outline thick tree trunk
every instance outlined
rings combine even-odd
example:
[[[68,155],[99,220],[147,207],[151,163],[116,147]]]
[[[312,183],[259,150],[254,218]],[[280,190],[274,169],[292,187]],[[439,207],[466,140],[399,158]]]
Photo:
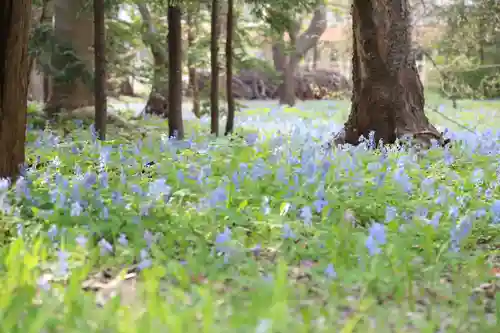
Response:
[[[198,82],[198,77],[195,65],[192,57],[188,56],[187,61],[189,81],[188,85],[193,103],[193,112],[196,117],[199,118],[201,117],[200,104],[200,98]],[[188,49],[193,48],[195,45],[196,34],[198,27],[198,21],[195,16],[196,15],[192,9],[189,9],[187,14],[188,36]]]
[[[0,178],[15,178],[19,173],[19,168],[24,162],[27,100],[29,59],[28,58],[28,45],[31,9],[31,0],[5,0],[0,3]]]
[[[211,17],[211,88],[210,92],[211,126],[211,134],[215,134],[217,136],[219,133],[219,69],[218,58],[219,44],[218,46],[219,38],[219,24],[218,24],[220,5],[218,0],[212,0]]]
[[[53,66],[59,73],[66,72],[60,77],[54,78],[53,92],[47,107],[49,115],[55,114],[63,110],[70,110],[94,104],[94,99],[92,87],[93,59],[94,61],[93,44],[94,40],[93,15],[91,7],[86,0],[55,0],[54,5],[55,22],[54,31],[55,38],[62,43],[58,52],[53,57]]]
[[[280,104],[285,105],[294,106],[296,102],[296,87],[295,83],[296,83],[295,77],[296,65],[288,63],[283,72],[283,82],[280,88],[281,89],[280,96]]]
[[[95,128],[98,134],[100,140],[105,140],[106,132],[107,113],[106,92],[106,57],[105,50],[106,46],[105,15],[104,0],[94,0],[94,44],[95,66],[94,83],[95,105]]]
[[[398,0],[355,0],[352,7],[353,27],[353,58],[352,63],[353,83],[352,106],[350,116],[345,124],[344,131],[337,136],[336,143],[343,143],[358,144],[360,135],[368,139],[370,132],[374,131],[377,144],[381,139],[385,143],[394,143],[397,138],[408,134],[429,140],[431,138],[440,139],[441,135],[429,122],[424,112],[424,104],[423,87],[419,78],[412,49],[409,12],[407,2]]]
[[[226,28],[226,45],[225,49],[226,61],[226,94],[227,98],[228,110],[225,133],[225,135],[232,133],[234,129],[235,107],[235,103],[234,99],[232,86],[233,76],[233,45],[234,21],[233,10],[234,5],[233,0],[228,0]]]
[[[169,80],[168,88],[169,100],[168,109],[169,136],[181,139],[184,137],[184,133],[182,115],[182,29],[181,22],[182,14],[179,5],[175,6],[171,5],[168,8],[168,41],[169,57],[168,61],[169,65]]]

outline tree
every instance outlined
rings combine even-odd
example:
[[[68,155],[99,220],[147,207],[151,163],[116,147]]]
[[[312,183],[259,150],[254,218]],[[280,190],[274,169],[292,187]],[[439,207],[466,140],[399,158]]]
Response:
[[[299,63],[306,53],[314,47],[318,43],[319,39],[326,29],[327,25],[326,18],[327,9],[323,1],[314,10],[313,16],[307,29],[302,34],[298,35],[300,27],[300,21],[296,20],[292,20],[286,25],[286,29],[281,31],[273,46],[273,58],[276,70],[282,74],[282,84],[280,88],[280,104],[287,104],[291,106],[295,105],[296,100],[295,89],[295,73]],[[284,38],[285,36],[284,31],[288,34],[289,44],[288,51]]]
[[[358,144],[360,136],[368,138],[371,132],[375,132],[375,142],[394,143],[397,138],[406,135],[412,135],[421,138],[429,138],[441,139],[441,135],[429,121],[424,112],[424,102],[423,87],[419,77],[412,48],[411,30],[408,3],[395,0],[354,0],[352,8],[353,48],[352,68],[353,78],[353,91],[351,112],[342,132],[336,137],[336,143],[343,143]]]
[[[144,44],[150,47],[153,58],[153,78],[151,91],[146,105],[145,112],[148,114],[154,114],[160,116],[168,116],[168,65],[169,53],[164,46],[164,38],[156,29],[148,6],[142,0],[136,0],[136,4],[141,15],[143,23],[143,30],[142,37]]]
[[[15,178],[19,173],[19,168],[24,163],[25,155],[25,140],[29,61],[28,56],[28,45],[31,9],[31,0],[1,0],[0,5],[0,111],[0,178]]]
[[[193,60],[193,56],[189,53],[187,57],[188,77],[189,82],[188,84],[191,95],[193,102],[193,112],[196,117],[199,118],[201,117],[200,104],[200,96],[198,82],[198,77],[196,67]],[[200,9],[199,2],[195,8],[189,8],[187,12],[187,17],[186,21],[188,28],[188,34],[187,38],[188,46],[188,52],[190,52],[195,46],[196,35],[198,31],[198,20],[197,16]]]
[[[235,107],[235,103],[232,89],[233,73],[233,36],[235,27],[234,26],[234,5],[233,0],[228,0],[228,5],[226,27],[226,45],[225,49],[226,61],[226,92],[228,108],[227,112],[227,116],[225,134],[227,135],[233,132],[234,127]]]
[[[94,80],[95,108],[95,127],[100,140],[105,140],[106,132],[107,111],[106,100],[106,60],[105,53],[106,43],[105,20],[105,15],[104,0],[94,0],[94,39],[95,69]]]
[[[94,40],[93,35],[93,13],[87,0],[55,0],[54,7],[55,20],[54,35],[58,43],[56,52],[52,56],[52,65],[55,72],[53,86],[53,91],[47,107],[49,115],[56,114],[62,110],[70,110],[94,104],[94,98],[92,88],[92,79],[94,55],[92,48]]]
[[[168,65],[169,70],[168,77],[168,86],[169,102],[168,106],[169,110],[168,114],[169,126],[169,135],[170,137],[174,136],[179,139],[182,139],[184,135],[182,116],[182,28],[181,24],[182,14],[178,3],[174,4],[170,2],[168,8],[168,56]]]
[[[211,82],[210,99],[211,129],[211,133],[217,136],[219,132],[219,69],[218,58],[219,44],[218,46],[219,38],[219,27],[218,23],[219,13],[219,4],[218,0],[212,0],[211,15]]]

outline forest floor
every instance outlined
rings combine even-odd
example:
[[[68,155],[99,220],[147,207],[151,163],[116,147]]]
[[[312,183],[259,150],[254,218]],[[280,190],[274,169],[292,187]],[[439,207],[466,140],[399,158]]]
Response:
[[[135,130],[111,129],[107,143],[96,142],[93,131],[77,120],[49,130],[29,129],[27,151],[29,166],[24,176],[7,194],[0,183],[1,268],[4,273],[0,277],[0,332],[258,332],[464,332],[498,333],[500,318],[500,136],[500,103],[460,102],[458,111],[440,100],[435,105],[441,114],[429,112],[429,117],[456,139],[450,149],[434,148],[424,152],[392,149],[369,151],[364,143],[357,147],[325,151],[321,145],[340,127],[349,110],[347,101],[300,102],[296,108],[278,108],[274,102],[250,102],[246,110],[237,114],[237,134],[230,138],[209,136],[207,119],[187,121],[185,142],[174,142],[165,137],[167,122],[157,118],[146,118],[134,123]]]

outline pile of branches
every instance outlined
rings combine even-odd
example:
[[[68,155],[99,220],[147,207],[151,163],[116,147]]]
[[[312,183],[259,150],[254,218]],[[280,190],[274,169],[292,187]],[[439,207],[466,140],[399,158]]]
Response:
[[[298,72],[295,76],[295,89],[296,97],[301,100],[317,100],[333,98],[350,91],[350,84],[348,80],[337,71],[331,70],[304,70]],[[281,78],[273,73],[267,73],[255,70],[242,70],[233,76],[233,93],[235,98],[245,100],[263,100],[278,99],[281,82]],[[208,91],[210,86],[210,74],[206,72],[200,72],[198,75],[198,86],[201,91]],[[185,89],[186,93],[189,94],[189,90]]]

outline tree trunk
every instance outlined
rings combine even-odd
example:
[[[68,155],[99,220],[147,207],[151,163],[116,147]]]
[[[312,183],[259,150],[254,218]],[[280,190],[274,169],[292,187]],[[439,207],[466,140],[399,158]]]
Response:
[[[94,105],[94,98],[92,88],[92,80],[94,53],[92,48],[94,40],[93,17],[92,10],[88,4],[87,0],[55,0],[54,7],[55,21],[54,32],[55,38],[59,41],[58,50],[52,57],[53,68],[61,74],[54,78],[54,82],[52,94],[47,107],[47,112],[51,115],[56,114],[62,110],[70,110],[86,106]]]
[[[29,67],[28,46],[31,9],[31,0],[5,0],[0,2],[0,111],[0,178],[9,178],[14,179],[19,173],[19,168],[23,165],[25,158],[25,143],[28,77],[27,73]]]
[[[105,140],[106,132],[107,113],[106,92],[106,57],[105,53],[106,45],[105,10],[104,5],[104,0],[94,0],[94,37],[95,71],[94,75],[95,113],[95,128],[98,134],[100,140]]]
[[[319,48],[318,44],[316,44],[313,49],[313,61],[312,68],[313,70],[317,70],[317,67],[319,59]]]
[[[296,102],[296,82],[295,73],[297,64],[295,65],[288,63],[284,69],[283,76],[283,81],[281,86],[280,97],[280,104],[285,105],[294,106]]]
[[[163,117],[168,117],[168,61],[164,61],[163,57],[159,56],[157,52],[153,51],[153,77],[151,90],[145,108],[144,113]]]
[[[201,117],[200,104],[200,98],[198,82],[198,77],[195,65],[192,57],[188,56],[187,61],[189,81],[189,88],[193,102],[193,112],[196,117],[199,118]],[[187,14],[188,36],[188,49],[195,47],[195,42],[198,25],[197,26],[198,21],[195,16],[196,15],[192,9],[189,9]]]
[[[43,102],[46,103],[50,100],[52,89],[53,88],[52,79],[49,73],[41,70],[43,77]],[[54,0],[45,0],[46,4],[45,11],[41,24],[44,25],[53,27],[54,11]]]
[[[234,5],[233,0],[228,0],[226,27],[226,45],[225,49],[226,61],[226,89],[227,103],[228,105],[225,135],[227,135],[233,132],[234,128],[235,108],[235,104],[232,87],[233,75],[233,47],[234,21],[233,10]]]
[[[144,30],[142,34],[142,39],[145,45],[149,46],[153,55],[154,69],[151,91],[146,104],[144,112],[147,114],[153,114],[159,116],[168,117],[168,60],[169,56],[168,53],[159,41],[158,34],[153,23],[150,12],[146,4],[138,1],[136,3],[142,18]]]
[[[169,136],[179,139],[183,139],[184,133],[182,115],[182,28],[181,24],[182,14],[179,5],[169,5],[168,10],[168,53],[169,57],[168,61],[169,67],[168,83],[169,105],[168,103]]]
[[[296,104],[295,81],[295,74],[297,66],[306,53],[314,47],[318,42],[327,27],[326,17],[327,11],[323,0],[315,9],[313,16],[307,29],[299,36],[297,36],[297,29],[298,24],[292,24],[292,26],[288,31],[292,50],[286,56],[285,51],[283,36],[277,41],[273,47],[273,59],[275,64],[276,70],[282,74],[283,81],[279,89],[280,104],[286,104],[292,106]]]
[[[219,44],[218,46],[219,38],[219,23],[218,25],[219,11],[220,9],[218,0],[212,0],[211,17],[211,90],[210,94],[211,118],[211,133],[218,136],[219,132],[219,71],[218,56]]]
[[[352,7],[353,27],[353,58],[352,63],[353,83],[352,106],[350,116],[345,124],[344,131],[336,138],[336,143],[343,143],[358,144],[360,136],[369,137],[370,132],[375,131],[375,144],[381,140],[385,143],[394,143],[396,139],[407,134],[414,135],[427,140],[431,138],[441,139],[441,135],[429,122],[424,112],[424,104],[423,87],[419,78],[414,56],[412,51],[409,10],[406,1],[390,0],[355,0]]]

